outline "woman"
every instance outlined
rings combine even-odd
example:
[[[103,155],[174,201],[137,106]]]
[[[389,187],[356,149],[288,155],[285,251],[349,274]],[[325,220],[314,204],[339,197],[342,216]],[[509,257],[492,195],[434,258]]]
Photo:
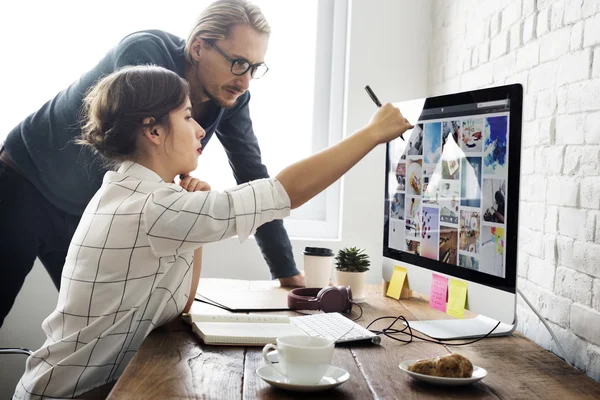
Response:
[[[243,241],[265,222],[286,217],[292,209],[300,206],[333,183],[377,145],[395,139],[411,127],[399,110],[388,104],[379,109],[368,125],[336,145],[286,168],[275,178],[250,182],[222,192],[201,190],[207,188],[202,182],[189,178],[184,179],[182,187],[173,183],[176,176],[195,170],[202,151],[200,141],[206,132],[192,118],[188,84],[174,73],[158,66],[127,67],[105,77],[88,94],[84,103],[85,125],[79,143],[90,146],[118,169],[105,174],[102,186],[88,205],[71,243],[63,272],[57,308],[42,324],[48,340],[27,360],[25,373],[18,384],[14,398],[40,398],[44,396],[65,398],[88,397],[89,391],[116,381],[146,336],[156,327],[172,320],[191,307],[200,272],[193,254],[204,244],[237,235]]]

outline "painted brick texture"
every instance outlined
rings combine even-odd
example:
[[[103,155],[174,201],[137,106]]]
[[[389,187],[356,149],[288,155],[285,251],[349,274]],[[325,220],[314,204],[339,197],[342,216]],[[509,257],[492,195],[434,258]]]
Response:
[[[433,24],[429,71],[429,93],[433,95],[519,82],[524,88],[518,263],[518,286],[552,327],[568,354],[569,362],[583,370],[593,379],[600,380],[600,0],[505,0],[477,2],[477,7],[469,0],[433,0]],[[518,329],[530,338],[551,351],[559,352],[546,329],[523,301],[518,299]]]

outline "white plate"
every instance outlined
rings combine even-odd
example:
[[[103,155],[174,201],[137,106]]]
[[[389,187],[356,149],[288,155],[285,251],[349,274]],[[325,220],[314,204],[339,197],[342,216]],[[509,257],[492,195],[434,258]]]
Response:
[[[327,390],[346,382],[350,376],[348,372],[340,368],[332,366],[329,367],[324,376],[318,384],[311,385],[301,384],[296,384],[289,382],[288,378],[282,375],[274,368],[270,365],[263,365],[256,370],[256,371],[260,378],[275,387],[286,390],[304,392],[313,392]]]
[[[457,386],[471,384],[483,379],[487,375],[487,371],[480,367],[473,365],[473,373],[471,378],[452,378],[432,376],[413,372],[408,370],[408,366],[418,361],[419,360],[408,360],[399,364],[400,369],[415,379],[421,381],[437,385],[446,386]]]

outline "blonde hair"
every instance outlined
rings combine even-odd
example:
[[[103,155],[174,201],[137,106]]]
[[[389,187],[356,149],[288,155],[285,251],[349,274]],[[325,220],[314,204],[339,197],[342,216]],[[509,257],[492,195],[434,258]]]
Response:
[[[206,39],[220,40],[227,39],[233,26],[240,24],[249,25],[257,31],[269,35],[271,31],[271,29],[265,17],[259,7],[246,0],[217,0],[205,9],[198,18],[194,27],[190,33],[187,40],[184,51],[185,58],[188,63],[194,64],[194,61],[190,54],[192,45],[196,37],[200,37]]]

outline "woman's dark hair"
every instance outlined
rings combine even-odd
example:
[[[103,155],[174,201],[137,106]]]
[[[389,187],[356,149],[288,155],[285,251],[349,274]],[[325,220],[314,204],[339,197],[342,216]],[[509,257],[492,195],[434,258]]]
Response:
[[[81,135],[75,143],[91,147],[106,159],[109,164],[117,164],[130,158],[136,152],[136,144],[141,128],[149,128],[159,124],[170,128],[169,113],[183,106],[189,94],[189,84],[174,72],[158,66],[134,66],[122,68],[99,80],[89,91],[83,100],[82,117],[83,126]],[[149,117],[155,118],[152,124],[144,124],[143,120]]]

